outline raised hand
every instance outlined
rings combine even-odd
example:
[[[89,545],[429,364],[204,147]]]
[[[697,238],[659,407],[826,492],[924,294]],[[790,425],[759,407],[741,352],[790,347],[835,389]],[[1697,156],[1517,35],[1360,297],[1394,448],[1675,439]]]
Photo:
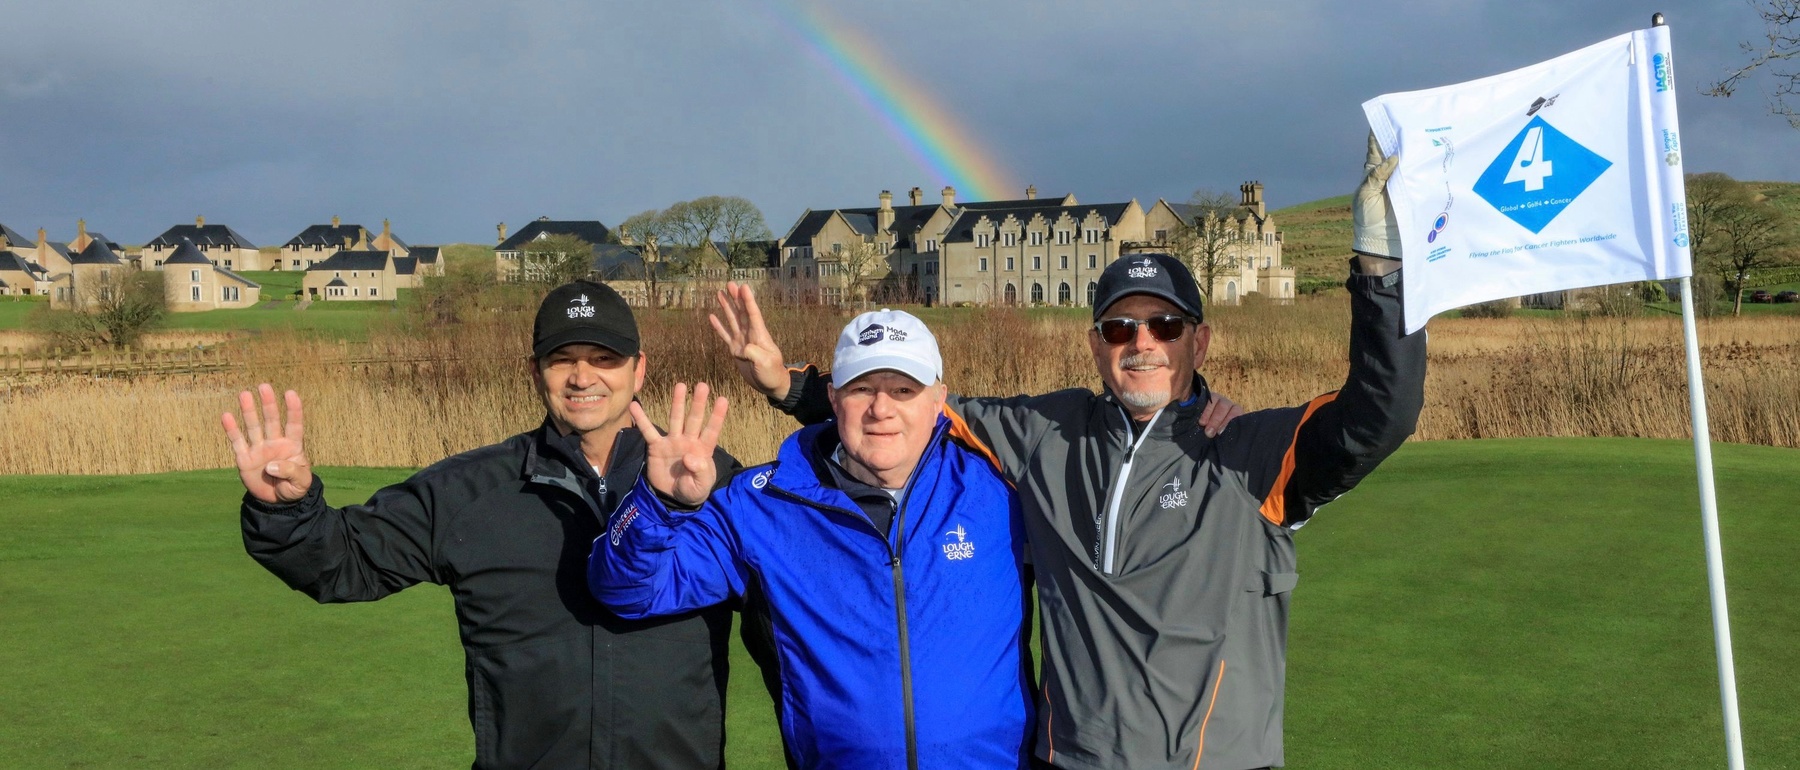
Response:
[[[286,424],[278,417],[274,390],[268,383],[257,386],[260,397],[260,418],[258,412],[258,398],[248,391],[239,392],[239,404],[243,417],[243,430],[232,413],[222,413],[221,422],[232,449],[242,482],[252,496],[265,503],[291,503],[304,498],[312,482],[310,463],[302,449],[303,424],[301,400],[295,391],[290,390],[285,393]]]
[[[711,324],[720,338],[727,346],[742,377],[764,396],[780,400],[787,396],[791,382],[780,351],[767,329],[751,287],[732,282],[717,294],[720,314],[708,314]]]
[[[1199,418],[1205,433],[1208,437],[1215,437],[1224,431],[1229,422],[1245,413],[1242,407],[1229,399],[1214,392]]]
[[[708,384],[702,382],[695,386],[691,405],[687,400],[687,385],[679,382],[675,387],[670,409],[669,433],[663,436],[649,419],[638,402],[632,402],[628,407],[635,424],[646,441],[647,455],[644,473],[649,485],[658,492],[677,501],[686,507],[695,508],[703,503],[717,481],[717,471],[714,455],[728,407],[727,398],[719,397],[713,404],[710,420],[707,415]]]

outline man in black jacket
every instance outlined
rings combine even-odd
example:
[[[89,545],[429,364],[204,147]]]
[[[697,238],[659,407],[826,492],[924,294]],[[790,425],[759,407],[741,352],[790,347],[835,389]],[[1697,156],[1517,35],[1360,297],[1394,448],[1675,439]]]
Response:
[[[532,431],[443,460],[355,506],[331,508],[304,452],[301,400],[294,391],[285,392],[285,427],[269,384],[259,386],[259,397],[240,393],[243,426],[229,412],[221,418],[247,492],[242,505],[243,537],[248,553],[283,582],[322,603],[376,600],[423,581],[448,586],[453,594],[466,660],[470,719],[476,738],[475,768],[709,768],[723,766],[723,719],[730,613],[724,606],[654,621],[624,621],[590,598],[584,577],[591,544],[606,528],[606,516],[635,482],[645,459],[645,443],[626,411],[644,382],[647,363],[630,309],[614,290],[580,280],[550,291],[537,313],[531,362],[533,382],[548,411],[544,424]],[[721,450],[714,459],[734,472],[740,465]],[[762,640],[745,633],[754,653]]]

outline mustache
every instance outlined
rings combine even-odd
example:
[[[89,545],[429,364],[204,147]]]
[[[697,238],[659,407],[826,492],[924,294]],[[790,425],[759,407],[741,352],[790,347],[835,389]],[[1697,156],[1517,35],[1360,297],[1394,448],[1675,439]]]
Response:
[[[1166,354],[1155,351],[1146,351],[1141,353],[1125,357],[1120,361],[1119,368],[1130,368],[1140,366],[1166,366],[1170,363]]]

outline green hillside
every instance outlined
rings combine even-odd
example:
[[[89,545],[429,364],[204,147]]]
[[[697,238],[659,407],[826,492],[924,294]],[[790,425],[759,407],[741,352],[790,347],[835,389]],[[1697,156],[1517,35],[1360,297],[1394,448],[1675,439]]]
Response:
[[[1687,768],[1719,766],[1722,736],[1690,443],[1631,439],[1532,439],[1413,443],[1299,533],[1301,584],[1293,595],[1286,729],[1288,766],[1303,768]],[[455,621],[447,591],[426,585],[373,604],[320,606],[285,587],[244,555],[235,514],[242,491],[230,470],[126,477],[0,477],[0,577],[7,619],[0,627],[9,681],[0,691],[0,767],[447,767],[467,764],[472,753]],[[1720,444],[1716,459],[1747,758],[1754,768],[1800,768],[1800,741],[1789,703],[1800,669],[1792,641],[1800,636],[1800,574],[1790,567],[1800,542],[1790,480],[1800,473],[1800,450]],[[772,710],[742,650],[733,659],[727,752],[733,769],[781,768]],[[322,469],[331,502],[346,505],[407,474],[404,469]]]

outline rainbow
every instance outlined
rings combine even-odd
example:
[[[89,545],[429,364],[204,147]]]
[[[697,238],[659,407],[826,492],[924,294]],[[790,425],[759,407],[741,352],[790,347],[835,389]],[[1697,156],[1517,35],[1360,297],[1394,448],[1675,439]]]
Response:
[[[854,27],[829,14],[824,3],[806,0],[771,0],[766,4],[782,27],[800,41],[804,49],[822,64],[875,116],[922,168],[958,190],[961,200],[993,200],[1017,198],[1022,193],[996,161],[997,155],[986,147],[923,87],[882,54],[881,46]]]

